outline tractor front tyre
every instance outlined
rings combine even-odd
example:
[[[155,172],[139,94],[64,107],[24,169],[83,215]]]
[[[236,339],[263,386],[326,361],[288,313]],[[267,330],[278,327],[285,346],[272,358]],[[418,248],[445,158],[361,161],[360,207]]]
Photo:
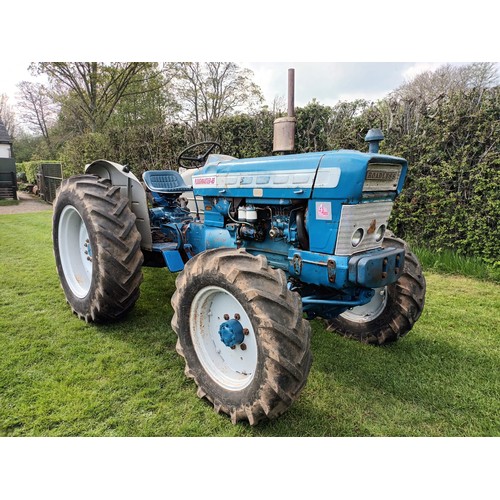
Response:
[[[343,313],[335,318],[325,322],[328,330],[336,332],[346,337],[370,344],[383,345],[396,341],[408,333],[421,315],[425,302],[426,284],[420,263],[404,240],[395,237],[392,233],[388,232],[383,244],[384,248],[390,247],[405,248],[405,262],[402,272],[398,281],[388,286],[376,289],[374,297],[368,304],[356,307]]]
[[[297,398],[307,379],[312,360],[310,348],[310,324],[303,318],[300,296],[288,290],[285,274],[280,270],[271,268],[263,256],[254,256],[241,249],[216,249],[203,252],[189,261],[176,280],[176,291],[171,299],[174,312],[172,326],[178,337],[177,351],[185,360],[185,374],[197,384],[197,395],[210,401],[216,411],[229,415],[233,424],[243,420],[255,425],[261,421],[274,419],[285,412]]]
[[[111,185],[109,181],[90,175],[78,175],[62,181],[54,206],[53,221],[53,247],[57,270],[66,299],[75,314],[86,321],[103,322],[120,319],[131,309],[139,297],[142,278],[142,269],[143,255],[140,247],[141,237],[135,225],[135,217],[128,205],[128,198],[120,196],[120,187]]]

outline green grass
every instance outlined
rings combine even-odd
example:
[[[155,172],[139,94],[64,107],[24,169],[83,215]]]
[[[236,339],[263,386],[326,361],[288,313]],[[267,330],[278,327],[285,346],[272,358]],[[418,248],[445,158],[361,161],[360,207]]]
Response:
[[[170,303],[175,277],[163,269],[144,269],[145,278],[138,303],[126,320],[105,326],[86,324],[72,315],[59,284],[52,252],[50,211],[41,213],[0,216],[0,435],[7,436],[500,436],[500,288],[498,284],[460,277],[427,273],[427,301],[422,317],[407,337],[392,346],[376,348],[356,343],[325,331],[318,321],[313,322],[312,348],[314,360],[308,381],[299,398],[285,414],[275,421],[253,428],[246,424],[233,426],[227,417],[216,414],[207,403],[197,398],[195,384],[184,376],[184,362],[175,351],[176,338],[170,326],[172,311]]]
[[[418,257],[425,270],[429,270],[443,274],[452,274],[466,276],[482,280],[486,280],[500,283],[500,267],[495,267],[492,265],[488,265],[479,258],[475,257],[464,256],[450,250],[435,251],[427,248],[412,245],[412,249]]]
[[[12,206],[19,205],[19,201],[18,200],[10,199],[3,199],[1,200],[0,201],[0,207],[3,206]]]

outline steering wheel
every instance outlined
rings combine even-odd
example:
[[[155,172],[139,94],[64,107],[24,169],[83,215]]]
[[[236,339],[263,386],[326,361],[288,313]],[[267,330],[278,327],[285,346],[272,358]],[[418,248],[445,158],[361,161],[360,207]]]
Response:
[[[210,153],[217,147],[222,152],[222,148],[219,143],[212,141],[204,141],[192,145],[182,151],[179,155],[177,159],[178,165],[184,168],[189,169],[193,169],[198,168],[203,165],[206,161]],[[195,156],[193,155],[201,149],[202,153]],[[182,161],[191,162],[186,164]]]

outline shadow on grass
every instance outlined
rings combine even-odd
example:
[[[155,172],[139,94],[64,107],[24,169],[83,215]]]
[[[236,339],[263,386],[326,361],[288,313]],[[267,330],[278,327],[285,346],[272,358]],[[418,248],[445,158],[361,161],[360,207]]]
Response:
[[[315,356],[310,383],[313,388],[324,392],[324,399],[336,404],[323,385],[328,383],[340,401],[340,413],[332,408],[323,408],[324,415],[342,416],[348,424],[335,427],[340,435],[344,432],[366,435],[462,435],[485,436],[499,435],[500,398],[500,383],[498,369],[498,358],[495,354],[479,350],[479,340],[472,340],[466,348],[442,338],[434,338],[425,332],[425,325],[417,325],[408,337],[383,348],[363,345],[350,340],[338,337],[317,327],[312,343]],[[348,422],[353,415],[357,415],[359,425],[352,427]],[[348,413],[342,413],[342,404]],[[319,432],[332,428],[325,426]]]
[[[156,353],[160,350],[175,351],[176,336],[171,327],[173,312],[170,301],[175,289],[175,276],[162,269],[144,269],[145,278],[141,288],[141,296],[133,309],[122,319],[113,323],[97,325],[98,330],[104,334],[126,341],[149,352]]]
[[[158,380],[167,379],[172,381],[168,391],[153,391],[152,398],[182,398],[187,412],[185,425],[172,431],[170,435],[311,436],[487,436],[500,435],[498,427],[499,403],[499,379],[496,354],[479,349],[479,340],[471,339],[470,344],[459,345],[442,336],[433,336],[424,316],[407,338],[386,347],[372,347],[339,337],[324,330],[319,322],[313,322],[312,350],[314,360],[306,386],[290,409],[278,419],[253,428],[243,422],[234,427],[227,416],[214,416],[211,404],[197,398],[195,383],[184,377],[184,360],[175,352],[176,336],[170,325],[173,313],[170,300],[175,288],[175,276],[162,269],[144,269],[145,276],[139,301],[126,318],[113,324],[93,326],[94,331],[115,341],[128,343],[146,363],[150,362],[165,372],[158,374]],[[155,375],[150,373],[145,383],[153,383]],[[201,430],[197,425],[200,421],[210,422]],[[158,421],[162,419],[159,404],[156,408]],[[172,401],[165,401],[165,405],[172,405]]]

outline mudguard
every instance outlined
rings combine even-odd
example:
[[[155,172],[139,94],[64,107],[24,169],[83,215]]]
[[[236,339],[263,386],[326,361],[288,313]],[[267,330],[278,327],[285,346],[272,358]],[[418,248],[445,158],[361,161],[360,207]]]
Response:
[[[121,190],[121,194],[129,199],[129,205],[132,211],[136,216],[136,226],[141,236],[141,247],[146,250],[152,251],[152,238],[149,217],[149,213],[145,191],[141,183],[133,173],[129,171],[128,167],[111,161],[101,159],[86,165],[84,173],[96,175],[102,178],[110,180],[113,186],[119,186]]]

